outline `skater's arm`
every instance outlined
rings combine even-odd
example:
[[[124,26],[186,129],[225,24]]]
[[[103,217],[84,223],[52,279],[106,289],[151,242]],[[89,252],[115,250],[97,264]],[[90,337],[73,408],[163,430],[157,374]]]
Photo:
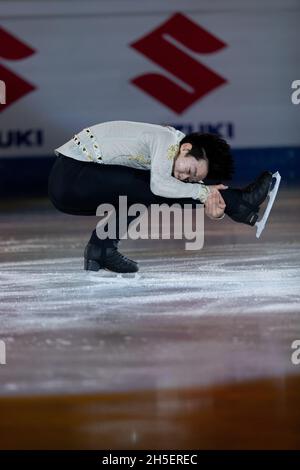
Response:
[[[171,198],[192,198],[201,202],[204,203],[210,191],[209,187],[202,182],[196,183],[186,183],[179,180],[172,176],[172,170],[175,156],[176,156],[179,149],[179,145],[174,133],[165,131],[160,134],[147,134],[147,138],[151,156],[151,178],[150,182],[151,190],[154,194],[164,197]]]

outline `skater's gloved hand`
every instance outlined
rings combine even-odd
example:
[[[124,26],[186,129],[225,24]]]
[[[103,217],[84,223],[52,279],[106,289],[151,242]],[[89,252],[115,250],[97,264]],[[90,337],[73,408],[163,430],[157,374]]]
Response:
[[[212,191],[211,189],[211,191],[205,202],[205,212],[208,217],[212,219],[219,219],[224,217],[225,215],[224,213],[226,205],[224,200],[216,187],[216,185]],[[217,185],[218,187],[222,186],[224,187],[219,189],[225,189],[227,188],[222,185]]]

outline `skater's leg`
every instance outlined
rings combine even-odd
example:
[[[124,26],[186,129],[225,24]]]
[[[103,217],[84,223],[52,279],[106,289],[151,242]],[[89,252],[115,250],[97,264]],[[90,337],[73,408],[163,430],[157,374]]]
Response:
[[[124,234],[118,232],[119,226],[119,196],[126,196],[128,208],[131,204],[138,203],[148,206],[153,203],[168,203],[168,199],[158,197],[150,191],[150,172],[122,166],[110,165],[103,165],[79,161],[63,156],[57,159],[51,172],[49,179],[48,194],[53,203],[60,211],[70,214],[95,216],[98,206],[103,203],[108,203],[113,205],[116,212],[116,236],[107,238],[103,240],[97,237],[96,228],[92,233],[85,250],[85,268],[98,270],[104,263],[104,258],[111,269],[120,272],[137,271],[137,264],[123,257],[117,250],[117,242]],[[132,220],[136,217],[128,217],[127,226]],[[177,202],[171,199],[171,203]]]
[[[82,215],[95,215],[99,204],[106,203],[112,204],[117,212],[119,208],[119,196],[127,196],[127,206],[137,203],[143,204],[147,207],[153,204],[160,204],[164,203],[170,205],[176,203],[181,205],[186,204],[191,204],[196,205],[197,201],[185,198],[177,200],[173,198],[166,198],[155,195],[150,188],[150,172],[123,166],[113,165],[104,165],[78,161],[64,156],[58,158],[50,174],[48,189],[49,196],[55,206],[60,210],[66,213]],[[128,220],[128,224],[135,218],[130,216]],[[91,239],[95,242],[95,232]],[[123,234],[117,234],[118,239]]]
[[[57,158],[49,177],[48,191],[49,197],[56,208],[65,213],[77,215],[88,215],[95,216],[98,206],[103,203],[112,204],[118,214],[119,195],[127,195],[130,204],[137,202],[148,202],[145,193],[145,183],[141,177],[146,172],[122,166],[93,164],[89,162],[82,162],[62,156]],[[117,241],[123,234],[118,232],[119,225],[117,217],[116,224],[117,231],[116,236],[103,240],[97,237],[96,228],[92,233],[90,240],[85,249],[85,269],[97,270],[105,265],[118,272],[137,272],[137,264],[123,256],[117,251]],[[130,216],[128,223],[135,218]]]
[[[97,207],[103,203],[109,203],[118,208],[119,196],[123,195],[127,197],[128,205],[136,203],[149,204],[153,202],[157,202],[159,198],[152,193],[150,189],[150,179],[148,171],[140,170],[124,166],[114,165],[107,165],[88,162],[83,162],[64,156],[58,156],[49,176],[48,189],[48,193],[49,197],[55,206],[63,212],[72,214],[87,215],[96,215]]]

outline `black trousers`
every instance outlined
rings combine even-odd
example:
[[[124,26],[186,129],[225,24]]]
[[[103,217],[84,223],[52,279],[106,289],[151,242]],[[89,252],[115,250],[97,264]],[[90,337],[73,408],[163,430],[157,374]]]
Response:
[[[119,196],[126,195],[128,206],[135,203],[140,203],[146,206],[165,203],[169,205],[176,203],[181,205],[190,204],[194,207],[202,203],[191,198],[165,198],[152,193],[150,187],[150,171],[140,170],[129,167],[117,165],[109,165],[79,161],[59,154],[51,170],[48,181],[48,195],[54,206],[60,211],[68,214],[79,215],[95,216],[98,204],[107,203],[113,204],[117,212],[118,208]],[[226,204],[225,213],[230,215],[238,201],[234,189],[220,190]],[[101,244],[94,229],[91,241]],[[134,218],[128,218],[128,224]]]

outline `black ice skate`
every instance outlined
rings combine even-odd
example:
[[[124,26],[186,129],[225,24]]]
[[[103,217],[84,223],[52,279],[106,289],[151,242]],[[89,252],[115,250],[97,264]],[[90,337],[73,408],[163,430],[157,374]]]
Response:
[[[234,213],[229,215],[233,220],[247,224],[252,226],[256,225],[257,229],[256,236],[258,239],[264,228],[276,196],[281,178],[279,173],[277,172],[273,174],[266,171],[261,174],[255,181],[244,188],[236,190],[240,195],[240,201],[236,208]],[[258,219],[258,213],[261,206],[269,195],[270,199],[266,208],[263,216],[259,222]],[[273,179],[274,177],[277,181],[271,190]]]
[[[101,269],[103,269],[119,273],[133,273],[138,271],[138,265],[135,261],[131,260],[123,255],[118,251],[118,241],[114,241],[112,246],[105,246],[103,243],[103,246],[90,243],[89,242],[85,248],[84,255],[84,269],[91,271],[98,271]]]
[[[241,190],[243,200],[250,204],[251,206],[258,207],[264,202],[267,196],[272,182],[273,177],[271,172],[266,171],[261,174],[258,177],[254,182],[250,184],[246,187]]]
[[[237,222],[244,223],[248,225],[254,226],[258,219],[259,206],[261,205],[266,198],[272,181],[272,174],[269,172],[264,172],[252,183],[246,187],[241,189],[235,189],[234,191],[239,195],[238,202],[235,208],[233,213],[230,213],[230,217]]]

